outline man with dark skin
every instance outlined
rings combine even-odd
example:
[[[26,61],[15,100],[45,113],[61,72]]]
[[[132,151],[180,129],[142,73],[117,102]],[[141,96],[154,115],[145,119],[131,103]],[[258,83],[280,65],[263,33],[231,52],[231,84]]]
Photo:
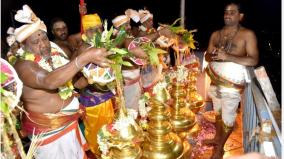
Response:
[[[105,57],[111,54],[104,49],[89,48],[73,60],[69,61],[60,53],[60,49],[57,49],[48,39],[46,31],[46,27],[42,21],[38,18],[27,5],[23,5],[23,10],[17,12],[15,16],[16,20],[25,24],[15,30],[15,37],[17,41],[21,43],[21,47],[26,52],[18,58],[14,67],[23,83],[23,92],[21,98],[23,102],[25,113],[22,119],[22,129],[29,135],[38,135],[43,133],[44,137],[40,139],[40,143],[35,152],[37,159],[46,158],[71,159],[86,158],[85,150],[87,149],[85,139],[79,129],[78,122],[78,118],[82,115],[83,111],[79,106],[79,101],[75,95],[71,86],[83,88],[86,80],[82,77],[72,85],[69,83],[72,79],[83,67],[89,63],[94,63],[102,67],[109,67],[112,62]],[[60,88],[70,88],[71,92],[67,96],[62,92]],[[26,16],[25,12],[31,13]]]
[[[69,34],[67,25],[63,19],[59,18],[56,18],[52,19],[50,27],[51,29],[51,31],[55,38],[53,42],[60,46],[60,47],[70,59],[71,59],[75,58],[78,54],[77,50],[78,50],[83,43],[81,36],[81,33],[77,33],[70,35]],[[81,5],[79,5],[79,12],[81,15],[85,15],[87,12],[87,8],[85,3]]]
[[[48,72],[40,67],[35,63],[30,61],[24,60],[18,60],[15,65],[15,67],[21,79],[24,83],[23,94],[22,98],[25,103],[25,108],[32,111],[44,113],[54,113],[59,111],[67,105],[68,105],[73,98],[69,98],[64,101],[65,105],[62,105],[63,101],[58,95],[56,89],[61,86],[73,77],[76,73],[80,71],[77,67],[75,63],[80,64],[81,68],[87,64],[91,62],[95,63],[103,67],[109,66],[110,61],[105,57],[111,54],[104,49],[99,49],[91,48],[87,50],[76,59],[77,63],[74,59],[67,64],[51,72]],[[50,58],[50,43],[47,36],[45,32],[39,30],[26,39],[23,43],[25,47],[24,49],[34,54],[37,54],[47,59]]]
[[[232,132],[236,116],[236,112],[241,98],[241,93],[245,85],[245,80],[246,66],[254,66],[258,64],[259,54],[257,46],[257,39],[253,31],[241,26],[240,23],[244,15],[241,11],[240,4],[234,3],[229,3],[225,6],[224,15],[224,20],[225,26],[221,29],[212,33],[207,51],[205,57],[209,64],[206,71],[211,79],[211,83],[208,95],[212,98],[213,106],[216,116],[216,136],[211,140],[205,140],[203,144],[210,144],[214,145],[213,159],[221,159],[224,153],[223,146]]]
[[[69,35],[68,30],[68,28],[66,24],[62,19],[58,18],[54,18],[51,23],[51,28],[52,34],[53,34],[55,39],[52,41],[54,42],[58,45],[59,45],[62,50],[63,48],[63,50],[69,58],[70,59],[71,59],[75,58],[77,54],[76,52],[78,48],[82,45],[81,34],[79,33]]]

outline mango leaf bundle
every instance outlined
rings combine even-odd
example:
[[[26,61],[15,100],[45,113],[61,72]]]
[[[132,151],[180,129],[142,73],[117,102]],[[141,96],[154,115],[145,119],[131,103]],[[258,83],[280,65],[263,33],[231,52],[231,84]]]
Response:
[[[158,65],[159,63],[159,59],[158,54],[162,54],[167,53],[166,51],[158,48],[155,48],[153,44],[150,42],[146,43],[143,43],[141,46],[147,54],[151,65]]]
[[[187,44],[190,49],[196,49],[195,45],[194,44],[198,41],[195,41],[193,37],[194,37],[193,32],[195,32],[198,30],[191,30],[189,31],[182,26],[175,26],[181,19],[182,18],[178,18],[178,19],[174,21],[174,23],[170,25],[160,24],[160,25],[165,27],[169,27],[170,30],[174,33],[178,35],[181,35],[181,39]]]

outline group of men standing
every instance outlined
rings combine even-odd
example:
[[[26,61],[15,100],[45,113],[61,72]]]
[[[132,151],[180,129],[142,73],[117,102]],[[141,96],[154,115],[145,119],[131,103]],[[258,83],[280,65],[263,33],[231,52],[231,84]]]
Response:
[[[97,143],[97,132],[104,125],[109,123],[113,120],[116,107],[113,102],[115,95],[111,90],[103,90],[86,79],[81,72],[85,66],[91,63],[103,68],[109,67],[113,62],[106,57],[113,54],[104,48],[95,48],[90,42],[96,33],[103,31],[102,22],[98,14],[87,14],[82,17],[83,34],[68,35],[68,29],[66,23],[61,19],[54,19],[51,24],[51,31],[55,38],[54,43],[49,41],[44,23],[38,18],[28,6],[24,5],[15,16],[15,20],[25,24],[13,31],[16,43],[20,43],[22,52],[18,51],[18,58],[14,66],[20,78],[24,84],[22,99],[26,112],[22,120],[23,129],[30,135],[35,134],[43,134],[43,139],[36,153],[36,158],[69,159],[87,158],[85,151],[89,150],[96,155],[100,154]],[[255,66],[258,61],[258,55],[256,38],[253,32],[243,27],[239,23],[243,16],[238,5],[230,2],[225,8],[224,17],[225,27],[213,33],[210,39],[207,54],[214,54],[207,58],[211,61],[207,70],[212,80],[209,94],[213,101],[215,111],[219,113],[217,118],[221,119],[216,122],[217,133],[215,139],[206,143],[214,145],[215,153],[213,158],[220,158],[223,154],[223,147],[234,126],[236,109],[240,100],[240,94],[244,84],[243,78],[230,81],[226,80],[213,69],[226,66],[220,64],[228,62],[237,64],[229,67],[238,69],[245,70],[245,66]],[[164,28],[157,30],[153,27],[153,15],[147,10],[136,11],[129,8],[123,15],[118,16],[112,20],[113,25],[118,33],[122,28],[126,30],[128,36],[118,47],[125,48],[137,58],[147,59],[147,54],[137,43],[137,39],[141,41],[154,41],[161,36],[171,38],[176,35],[168,28]],[[122,73],[124,80],[124,92],[127,107],[138,110],[138,105],[142,92],[149,91],[159,81],[163,69],[161,65],[155,66],[147,64],[143,66],[132,61],[133,67],[123,68]],[[142,23],[137,33],[130,25],[131,20]],[[80,131],[79,124],[80,117],[84,124],[84,132]],[[72,90],[68,95],[68,90]]]

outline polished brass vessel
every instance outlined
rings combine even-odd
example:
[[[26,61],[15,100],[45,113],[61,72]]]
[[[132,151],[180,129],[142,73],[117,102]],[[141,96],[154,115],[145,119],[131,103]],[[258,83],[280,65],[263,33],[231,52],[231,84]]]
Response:
[[[152,109],[150,111],[148,116],[150,121],[149,124],[149,128],[147,132],[148,133],[147,137],[142,145],[143,153],[143,158],[152,159],[169,159],[188,158],[191,151],[191,147],[187,141],[183,142],[179,137],[179,136],[172,132],[172,127],[169,121],[170,117],[170,113],[169,108],[164,104],[167,100],[166,89],[161,89],[152,97],[150,98],[149,103]]]
[[[134,140],[141,141],[144,136],[142,130],[134,121],[132,124],[128,124],[119,130],[121,131],[116,132],[116,134],[111,137],[110,144],[110,151],[109,156],[113,159],[137,159],[141,158],[142,154],[142,151],[140,147],[140,143],[138,142],[134,142]],[[127,124],[127,120],[131,120],[131,118],[127,115],[125,107],[120,107],[120,108],[116,117],[115,122],[121,122],[125,121]]]
[[[186,84],[184,83],[176,83],[178,82],[174,83],[173,82],[172,87],[171,94],[174,101],[172,106],[171,113],[171,123],[173,127],[174,132],[176,132],[182,139],[186,138],[188,134],[190,129],[196,124],[195,114],[186,106],[187,101],[186,100]]]
[[[186,89],[187,105],[192,111],[192,112],[196,113],[203,107],[205,103],[201,95],[199,93],[198,95],[196,84],[197,80],[198,72],[197,70],[189,70],[188,77],[188,83]]]

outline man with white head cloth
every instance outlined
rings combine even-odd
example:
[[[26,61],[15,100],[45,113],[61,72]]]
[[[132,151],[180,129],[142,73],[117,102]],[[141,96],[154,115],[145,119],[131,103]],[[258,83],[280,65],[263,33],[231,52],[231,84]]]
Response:
[[[15,34],[16,40],[22,44],[24,52],[17,60],[14,66],[20,78],[23,82],[23,89],[22,100],[27,111],[23,117],[22,122],[23,129],[29,135],[34,135],[43,134],[43,138],[40,140],[40,144],[35,153],[35,158],[70,159],[78,159],[87,158],[84,151],[87,147],[85,140],[78,127],[78,119],[81,115],[83,111],[79,107],[78,99],[74,95],[73,89],[78,83],[72,83],[73,76],[83,68],[87,64],[91,62],[99,65],[103,67],[109,66],[109,62],[105,57],[110,54],[104,49],[100,49],[90,48],[83,54],[71,61],[67,60],[63,52],[58,46],[51,44],[47,36],[45,25],[33,12],[26,4],[22,9],[17,12],[15,19],[20,22],[25,24],[15,30]]]

